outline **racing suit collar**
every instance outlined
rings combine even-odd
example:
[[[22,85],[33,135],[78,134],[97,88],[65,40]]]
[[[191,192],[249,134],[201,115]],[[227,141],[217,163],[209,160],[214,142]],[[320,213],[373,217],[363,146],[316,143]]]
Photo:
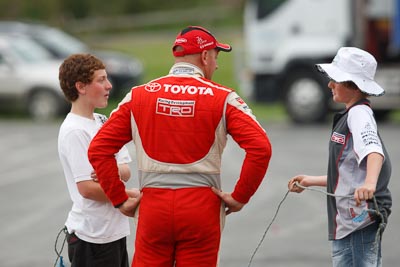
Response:
[[[170,70],[169,74],[176,75],[193,75],[199,77],[204,77],[204,74],[202,70],[198,67],[192,64],[183,62],[178,63],[174,64]]]

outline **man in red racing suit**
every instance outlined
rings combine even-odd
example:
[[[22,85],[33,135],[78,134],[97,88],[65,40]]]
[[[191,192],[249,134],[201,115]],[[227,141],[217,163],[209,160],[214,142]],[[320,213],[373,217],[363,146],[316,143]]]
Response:
[[[266,172],[271,156],[271,146],[265,131],[256,120],[247,104],[231,89],[211,81],[212,75],[217,68],[217,58],[219,51],[231,51],[230,45],[219,43],[208,30],[197,26],[190,26],[178,34],[173,49],[175,63],[168,75],[154,80],[146,84],[132,88],[92,141],[88,152],[90,161],[94,168],[101,186],[115,207],[128,216],[132,217],[140,201],[135,247],[135,253],[132,266],[193,267],[208,267],[217,265],[221,233],[224,222],[225,214],[241,210],[258,188]],[[114,155],[120,148],[131,140],[135,143],[139,185],[142,192],[141,198],[129,198],[119,177]],[[220,169],[222,153],[227,141],[227,133],[246,152],[240,175],[232,193],[221,191]]]

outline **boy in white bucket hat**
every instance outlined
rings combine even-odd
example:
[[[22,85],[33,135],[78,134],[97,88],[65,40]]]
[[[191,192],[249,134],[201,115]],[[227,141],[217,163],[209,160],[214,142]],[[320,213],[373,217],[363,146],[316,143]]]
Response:
[[[392,199],[388,186],[391,174],[391,165],[389,156],[379,135],[370,102],[367,98],[371,96],[382,96],[385,90],[374,81],[377,63],[374,57],[365,51],[354,47],[341,47],[331,64],[316,64],[317,69],[328,76],[330,80],[328,86],[332,91],[334,102],[345,103],[345,110],[335,114],[329,148],[329,158],[327,175],[316,176],[306,175],[298,175],[289,180],[288,187],[293,192],[302,192],[304,187],[313,186],[326,186],[328,192],[336,196],[327,196],[327,205],[329,229],[329,238],[332,242],[332,258],[333,266],[382,266],[381,249],[381,237],[391,211]]]

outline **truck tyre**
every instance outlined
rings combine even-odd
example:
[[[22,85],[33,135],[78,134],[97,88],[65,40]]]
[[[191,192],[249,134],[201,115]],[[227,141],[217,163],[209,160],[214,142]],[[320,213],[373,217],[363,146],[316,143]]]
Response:
[[[280,93],[278,89],[276,80],[270,76],[263,74],[255,74],[254,79],[254,91],[253,95],[252,95],[255,100],[265,102],[273,102],[278,101],[280,97]]]
[[[391,110],[374,110],[374,116],[377,122],[384,122],[388,121],[391,113]]]
[[[47,121],[56,118],[60,113],[63,106],[61,102],[59,97],[52,91],[43,89],[44,90],[37,90],[31,93],[27,101],[27,107],[28,113],[34,120],[43,121]]]
[[[330,92],[327,86],[327,80],[318,76],[319,74],[312,71],[303,71],[305,70],[298,71],[294,70],[286,80],[285,87],[284,104],[289,116],[294,123],[317,123],[325,121],[328,113],[328,97]]]

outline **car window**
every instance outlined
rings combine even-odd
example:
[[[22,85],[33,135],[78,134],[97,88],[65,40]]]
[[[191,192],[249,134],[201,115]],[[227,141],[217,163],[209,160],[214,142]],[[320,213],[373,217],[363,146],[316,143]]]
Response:
[[[28,62],[37,62],[51,59],[51,55],[43,48],[38,45],[34,42],[24,38],[17,38],[19,39],[13,41],[13,45],[9,48],[13,50],[13,52],[17,55],[24,60]]]
[[[54,55],[61,57],[65,57],[75,53],[80,53],[85,52],[89,50],[87,46],[82,42],[74,37],[67,34],[57,29],[47,28],[42,28],[40,29],[36,29],[37,34],[33,36],[32,35],[33,39],[39,43],[47,49]]]

